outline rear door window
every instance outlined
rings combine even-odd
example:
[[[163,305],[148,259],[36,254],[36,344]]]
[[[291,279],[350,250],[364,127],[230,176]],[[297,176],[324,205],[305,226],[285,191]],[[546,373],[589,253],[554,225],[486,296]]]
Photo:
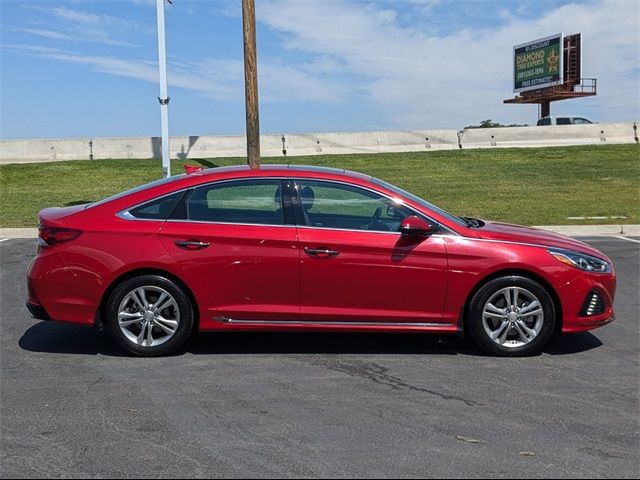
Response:
[[[540,126],[544,126],[551,125],[551,119],[549,118],[545,118],[538,120],[537,125]]]
[[[559,125],[570,125],[571,123],[571,118],[567,117],[560,117],[556,119],[556,124]]]
[[[281,181],[272,179],[256,179],[218,183],[204,186],[195,189],[186,201],[188,220],[220,223],[253,224],[262,225],[284,225],[283,199]]]

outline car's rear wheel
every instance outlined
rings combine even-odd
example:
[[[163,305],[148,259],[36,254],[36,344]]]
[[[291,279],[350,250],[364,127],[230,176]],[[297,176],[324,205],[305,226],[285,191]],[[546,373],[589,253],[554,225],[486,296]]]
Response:
[[[188,297],[182,288],[167,278],[157,275],[141,275],[124,281],[114,289],[108,300],[106,307],[106,326],[111,336],[120,347],[134,354],[144,356],[156,356],[169,354],[182,346],[188,339],[194,324],[193,308]]]
[[[524,356],[538,353],[552,334],[555,321],[555,310],[553,300],[545,288],[537,282],[529,278],[520,276],[507,276],[493,279],[480,288],[473,297],[468,307],[468,329],[472,337],[480,347],[492,353],[505,356]]]

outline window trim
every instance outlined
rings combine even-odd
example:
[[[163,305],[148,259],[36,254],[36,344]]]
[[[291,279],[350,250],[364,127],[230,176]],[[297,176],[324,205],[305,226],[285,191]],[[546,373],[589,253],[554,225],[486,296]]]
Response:
[[[135,217],[128,212],[133,209],[155,200],[180,192],[187,193],[181,198],[181,202],[185,202],[193,189],[205,186],[251,180],[255,178],[236,178],[217,180],[196,185],[192,185],[145,201],[128,207],[116,213],[118,217],[128,221],[141,221],[209,224],[214,225],[230,225],[260,227],[277,227],[311,229],[391,235],[402,236],[402,232],[395,232],[349,229],[309,226],[305,224],[297,185],[297,181],[312,181],[346,185],[358,189],[362,189],[393,201],[399,200],[403,206],[416,215],[439,226],[440,231],[431,236],[441,236],[445,235],[460,236],[460,234],[409,205],[401,198],[392,196],[372,188],[340,180],[322,179],[311,177],[297,177],[270,176],[258,178],[266,180],[281,180],[282,187],[284,218],[285,224],[260,224],[233,222],[228,222],[182,219],[173,219],[169,217],[165,220],[144,219]]]

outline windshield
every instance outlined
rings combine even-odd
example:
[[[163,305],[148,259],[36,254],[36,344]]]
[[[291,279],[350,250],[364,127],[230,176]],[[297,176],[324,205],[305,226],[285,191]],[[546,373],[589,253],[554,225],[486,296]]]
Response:
[[[177,175],[158,180],[142,185],[133,188],[128,190],[111,196],[96,202],[89,204],[86,208],[90,208],[95,207],[126,196],[141,191],[160,185],[174,181],[175,181],[184,177],[184,175]]]
[[[425,207],[434,212],[450,220],[458,225],[466,227],[469,226],[468,222],[459,217],[453,215],[421,198],[398,187],[376,178],[372,178],[372,182],[388,189],[400,195],[410,199],[420,205]]]

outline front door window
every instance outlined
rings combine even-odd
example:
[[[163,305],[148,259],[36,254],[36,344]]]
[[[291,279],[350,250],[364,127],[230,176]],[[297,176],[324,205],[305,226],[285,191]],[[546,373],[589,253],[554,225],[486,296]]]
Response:
[[[404,218],[413,214],[409,209],[400,203],[368,190],[349,185],[323,181],[303,180],[297,180],[297,186],[306,226],[335,229],[358,230],[384,232],[398,232],[401,223]]]

